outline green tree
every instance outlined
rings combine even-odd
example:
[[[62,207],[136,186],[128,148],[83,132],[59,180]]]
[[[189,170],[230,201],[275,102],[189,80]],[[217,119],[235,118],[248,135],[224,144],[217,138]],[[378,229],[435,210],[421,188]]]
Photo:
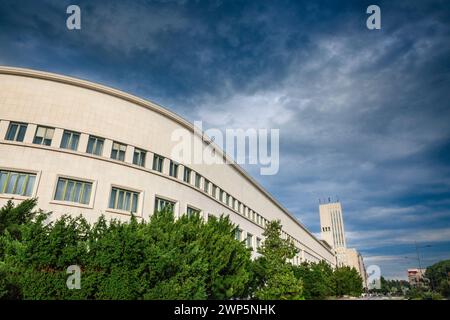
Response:
[[[425,276],[429,281],[432,289],[440,294],[445,297],[450,298],[450,260],[444,260],[436,263],[431,266],[427,267],[425,274]]]
[[[281,238],[281,225],[279,221],[273,221],[268,223],[264,232],[265,240],[263,244],[257,251],[261,256],[256,259],[253,266],[254,279],[252,285],[254,292],[254,297],[258,299],[274,299],[278,300],[303,299],[303,288],[302,281],[296,277],[293,271],[292,266],[288,261],[292,259],[298,252],[291,240]]]
[[[115,220],[108,221],[103,217],[90,226],[83,217],[64,216],[51,223],[47,213],[32,211],[36,201],[15,206],[10,203],[0,210],[0,217],[4,217],[0,237],[0,298],[13,299],[206,299],[219,299],[242,298],[248,295],[246,290],[250,277],[250,252],[244,244],[234,239],[235,226],[226,218],[210,219],[207,223],[198,216],[189,217],[185,216],[175,220],[172,212],[166,211],[154,213],[148,222],[139,222],[133,217],[126,223]],[[66,286],[67,275],[66,268],[74,263],[82,268],[81,290],[68,290]],[[5,214],[13,212],[14,219],[5,219]]]
[[[333,274],[334,292],[335,296],[342,296],[346,295],[355,296],[360,296],[363,291],[362,279],[358,273],[355,268],[351,268],[347,266],[343,266],[345,267],[340,267],[335,269]]]
[[[294,273],[296,277],[302,280],[303,284],[303,290],[305,299],[324,299],[333,295],[334,294],[333,285],[333,270],[326,261],[321,261],[318,263],[303,263],[298,266],[293,266]]]

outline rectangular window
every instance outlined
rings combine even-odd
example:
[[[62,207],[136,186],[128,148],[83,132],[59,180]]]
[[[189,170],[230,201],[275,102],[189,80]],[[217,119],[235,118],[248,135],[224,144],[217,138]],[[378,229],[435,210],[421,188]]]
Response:
[[[127,146],[118,142],[113,142],[113,144],[111,154],[111,159],[117,160],[120,161],[124,161],[125,159],[125,155]]]
[[[79,181],[65,178],[59,178],[57,184],[56,190],[54,198],[56,200],[62,201],[73,202],[88,205],[90,201],[91,194],[92,188],[92,183],[90,182]]]
[[[190,217],[194,215],[198,215],[200,214],[200,210],[193,208],[188,206],[187,209],[187,215]]]
[[[253,249],[253,243],[252,245],[253,239],[253,235],[249,233],[247,233],[246,243],[247,247],[248,248]]]
[[[163,170],[163,162],[164,158],[161,156],[155,154],[153,160],[153,170],[160,172],[164,171]]]
[[[224,200],[225,197],[225,194],[223,190],[220,190],[220,200],[221,202],[225,202],[225,198]]]
[[[102,138],[97,137],[93,136],[90,136],[88,142],[87,150],[86,152],[90,154],[95,154],[93,155],[101,156],[103,152],[104,139]]]
[[[212,197],[216,198],[217,196],[217,186],[213,184],[212,187]]]
[[[133,213],[137,213],[139,196],[138,192],[131,191],[114,187],[113,187],[111,191],[110,201],[109,204],[109,208],[112,209],[121,210]]]
[[[256,248],[260,248],[261,244],[261,239],[257,237],[256,240]]]
[[[241,241],[242,237],[242,230],[238,228],[236,228],[235,231],[235,239],[239,241]]]
[[[210,182],[209,181],[205,179],[204,182],[204,192],[209,193],[209,186]]]
[[[73,150],[77,150],[80,137],[80,133],[64,130],[63,136],[61,142],[60,148]]]
[[[36,178],[35,174],[16,172],[1,170],[0,173],[0,193],[9,194],[13,194],[25,196],[31,196]]]
[[[25,135],[27,127],[27,124],[21,123],[17,123],[11,122],[9,125],[7,133],[5,139],[11,141],[23,142]]]
[[[179,165],[173,161],[170,161],[169,174],[171,176],[177,178],[178,176],[178,169]]]
[[[160,211],[167,210],[173,213],[174,212],[175,202],[159,198],[156,198],[155,201],[155,211],[159,212]]]
[[[231,196],[227,194],[226,197],[226,205],[229,206],[230,206],[231,202]]]
[[[190,183],[191,175],[191,169],[190,169],[186,167],[184,169],[183,181],[187,183]]]
[[[133,164],[143,167],[145,166],[146,155],[146,151],[141,149],[135,148],[133,158]]]
[[[53,138],[54,132],[54,128],[50,128],[41,126],[38,126],[36,130],[35,136],[33,142],[35,144],[50,146]]]
[[[195,175],[195,187],[200,188],[201,182],[201,175],[197,173]]]

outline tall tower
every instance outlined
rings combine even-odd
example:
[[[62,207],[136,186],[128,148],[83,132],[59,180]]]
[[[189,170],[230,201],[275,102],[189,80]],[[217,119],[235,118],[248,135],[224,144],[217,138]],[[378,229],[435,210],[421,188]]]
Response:
[[[342,211],[342,207],[340,202],[330,202],[325,204],[320,204],[319,209],[320,213],[321,235],[322,239],[328,242],[329,245],[335,249],[340,248],[346,248],[346,242],[344,230],[344,225]]]
[[[319,205],[320,218],[321,230],[321,238],[327,242],[336,252],[337,261],[338,265],[347,265],[346,252],[346,243],[342,210],[342,207],[339,201],[334,202],[330,202]]]

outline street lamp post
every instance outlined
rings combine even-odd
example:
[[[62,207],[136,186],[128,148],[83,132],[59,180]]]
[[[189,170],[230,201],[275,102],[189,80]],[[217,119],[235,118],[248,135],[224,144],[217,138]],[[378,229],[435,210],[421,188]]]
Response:
[[[418,262],[419,266],[419,272],[421,276],[421,278],[424,278],[424,274],[422,272],[421,260],[419,250],[419,248],[428,248],[432,246],[430,245],[419,246],[417,243],[417,241],[414,241],[415,245],[417,257]],[[434,281],[430,281],[432,282],[432,287],[434,287],[433,282]]]

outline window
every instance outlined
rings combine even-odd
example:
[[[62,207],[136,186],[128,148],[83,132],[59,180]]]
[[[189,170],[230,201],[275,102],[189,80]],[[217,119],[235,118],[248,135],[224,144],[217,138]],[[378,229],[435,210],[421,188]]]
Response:
[[[93,136],[90,136],[88,142],[87,151],[85,152],[99,156],[101,156],[103,152],[104,139]]]
[[[123,161],[125,160],[126,146],[126,145],[117,142],[113,142],[113,144],[111,154],[111,158],[115,160]]]
[[[230,199],[231,199],[230,195],[227,194],[226,197],[226,205],[229,206],[230,206]]]
[[[155,154],[154,156],[153,163],[153,170],[160,172],[164,171],[163,170],[163,162],[164,158],[160,156]]]
[[[155,201],[155,211],[159,211],[168,210],[173,213],[174,211],[175,202],[159,198],[156,198]]]
[[[225,194],[223,190],[220,190],[220,201],[223,202],[226,200],[223,198],[225,198]]]
[[[24,196],[31,196],[36,178],[35,174],[16,172],[0,170],[0,193],[21,195]]]
[[[212,195],[215,199],[217,196],[217,186],[213,184],[212,187]]]
[[[92,187],[92,183],[88,182],[80,181],[64,178],[59,178],[57,184],[54,200],[73,202],[84,204],[89,204],[91,195]]]
[[[239,205],[237,200],[235,198],[233,204],[233,209],[238,211],[239,209]]]
[[[35,144],[50,146],[51,144],[54,133],[54,128],[50,128],[46,127],[38,126],[36,130],[36,133],[33,142]]]
[[[145,166],[146,152],[146,151],[141,149],[135,148],[133,158],[133,164],[143,167]]]
[[[178,168],[180,166],[176,163],[172,161],[170,161],[169,175],[176,178],[178,177]]]
[[[187,183],[190,183],[191,173],[191,169],[190,169],[186,167],[184,169],[183,181]]]
[[[204,182],[204,192],[209,193],[209,183],[210,183],[209,181],[205,179]]]
[[[247,233],[246,244],[247,248],[253,249],[253,243],[252,245],[253,239],[253,235],[249,233]]]
[[[80,136],[80,134],[76,132],[72,132],[70,131],[64,130],[63,136],[61,142],[60,148],[68,149],[73,150],[77,150]]]
[[[261,244],[261,239],[257,237],[256,240],[256,248],[260,248]]]
[[[7,133],[5,139],[8,140],[12,141],[23,142],[25,135],[27,127],[27,124],[10,122]]]
[[[200,188],[201,180],[201,174],[200,176],[197,172],[195,175],[195,187]]]
[[[238,228],[236,228],[235,231],[235,239],[239,241],[241,241],[242,237],[242,230]]]
[[[188,206],[187,209],[187,213],[188,217],[190,217],[194,215],[198,215],[200,214],[200,210],[193,208]]]
[[[114,209],[121,210],[133,213],[137,213],[139,196],[138,192],[131,191],[114,187],[112,187],[109,205],[109,209]]]

